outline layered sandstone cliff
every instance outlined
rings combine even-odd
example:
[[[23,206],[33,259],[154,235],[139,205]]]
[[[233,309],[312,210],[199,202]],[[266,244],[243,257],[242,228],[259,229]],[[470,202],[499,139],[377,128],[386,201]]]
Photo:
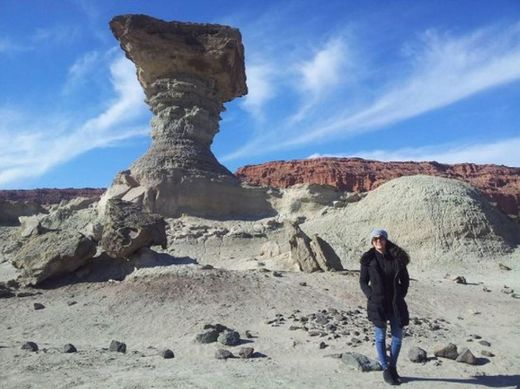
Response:
[[[468,163],[450,165],[433,162],[385,162],[366,160],[359,158],[318,158],[313,159],[286,161],[278,161],[257,165],[250,165],[240,168],[236,173],[237,177],[243,181],[253,185],[257,185],[284,188],[303,183],[324,184],[332,185],[342,191],[355,192],[365,192],[373,190],[385,182],[398,177],[421,174],[458,179],[469,183],[480,190],[488,199],[507,215],[518,220],[520,213],[520,168],[495,165],[480,165]]]
[[[142,205],[145,210],[169,217],[175,217],[185,214],[208,217],[254,217],[270,213],[269,206],[262,191],[242,187],[239,180],[217,161],[210,148],[214,136],[219,130],[220,113],[225,110],[224,104],[247,93],[243,48],[240,31],[223,25],[168,22],[143,15],[122,15],[111,19],[110,28],[127,56],[136,65],[137,77],[145,92],[146,101],[154,115],[151,122],[152,143],[147,152],[126,171],[119,174],[100,203],[102,208],[108,198],[119,198]]]

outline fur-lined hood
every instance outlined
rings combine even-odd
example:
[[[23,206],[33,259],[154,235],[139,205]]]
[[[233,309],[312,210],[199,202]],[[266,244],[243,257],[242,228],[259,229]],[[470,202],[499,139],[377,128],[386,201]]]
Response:
[[[389,252],[392,256],[394,258],[398,260],[406,266],[410,263],[410,258],[407,252],[399,246],[388,240],[387,239],[387,243],[386,247]],[[376,249],[373,247],[363,254],[360,260],[361,264],[368,264],[372,258],[374,258]]]

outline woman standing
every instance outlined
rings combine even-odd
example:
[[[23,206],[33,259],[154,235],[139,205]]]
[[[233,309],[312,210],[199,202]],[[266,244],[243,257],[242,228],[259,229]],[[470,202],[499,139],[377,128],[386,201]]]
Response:
[[[361,258],[360,285],[368,300],[367,309],[368,319],[375,325],[375,345],[379,361],[383,369],[383,377],[386,383],[399,386],[400,382],[396,367],[403,336],[403,327],[409,324],[409,315],[405,298],[409,285],[409,275],[407,269],[409,257],[405,251],[395,244],[388,240],[388,233],[383,229],[374,229],[370,234],[372,248],[363,254]],[[386,353],[386,338],[387,322],[389,322],[392,336],[390,357]]]

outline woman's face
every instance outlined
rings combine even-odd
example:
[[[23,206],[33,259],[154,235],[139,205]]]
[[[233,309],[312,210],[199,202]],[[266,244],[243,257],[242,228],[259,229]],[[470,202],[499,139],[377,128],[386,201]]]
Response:
[[[383,237],[376,237],[372,239],[372,244],[375,249],[380,252],[384,252],[386,248],[386,239]]]

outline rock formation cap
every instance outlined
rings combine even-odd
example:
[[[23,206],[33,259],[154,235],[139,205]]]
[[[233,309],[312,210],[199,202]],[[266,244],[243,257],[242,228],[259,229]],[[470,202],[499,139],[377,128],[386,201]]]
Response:
[[[175,21],[168,22],[145,15],[128,15],[115,16],[110,22],[110,27],[114,35],[119,41],[128,58],[136,65],[138,78],[147,95],[153,82],[159,79],[171,78],[178,74],[198,77],[215,83],[215,89],[224,103],[236,97],[242,96],[247,93],[244,59],[244,49],[239,30],[228,26],[213,24],[188,23]]]

